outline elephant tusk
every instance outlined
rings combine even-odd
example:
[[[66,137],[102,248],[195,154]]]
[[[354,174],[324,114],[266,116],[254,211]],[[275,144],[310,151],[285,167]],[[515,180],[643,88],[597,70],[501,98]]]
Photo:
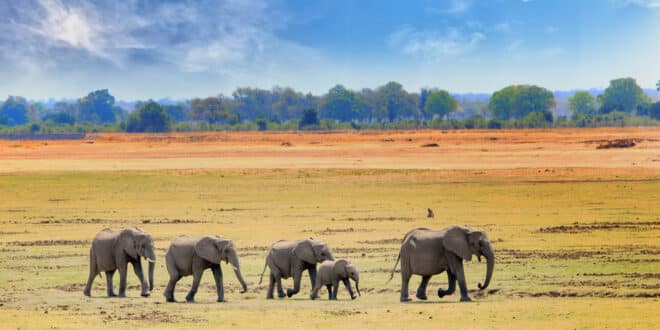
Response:
[[[153,263],[157,262],[155,261],[157,260],[146,258],[145,258],[148,262]]]
[[[232,267],[234,270],[235,271],[239,271],[239,268],[235,266],[232,265]]]
[[[476,257],[478,257],[478,262],[481,262],[481,254],[480,254]]]

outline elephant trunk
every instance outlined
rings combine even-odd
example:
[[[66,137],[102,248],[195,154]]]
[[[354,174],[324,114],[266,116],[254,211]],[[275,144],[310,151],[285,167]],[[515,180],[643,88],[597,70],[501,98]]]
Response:
[[[481,291],[485,289],[489,286],[493,273],[495,260],[493,251],[491,246],[489,242],[488,244],[486,244],[482,250],[482,252],[487,262],[487,269],[485,281],[483,285],[479,282],[478,287]]]
[[[355,284],[356,290],[359,296],[361,296],[361,294],[359,288],[359,281],[355,281]]]
[[[244,280],[241,273],[238,258],[235,252],[232,252],[228,258],[229,264],[230,262],[234,270],[236,276],[242,287],[242,289],[241,293],[245,293],[247,290],[247,285]]]
[[[153,290],[154,282],[154,278],[155,262],[149,262],[148,274],[149,280],[149,291],[151,291]]]

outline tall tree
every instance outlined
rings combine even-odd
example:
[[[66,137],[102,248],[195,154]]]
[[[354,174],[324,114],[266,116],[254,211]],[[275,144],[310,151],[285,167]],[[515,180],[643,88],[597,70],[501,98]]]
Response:
[[[573,113],[574,115],[581,114],[594,114],[596,111],[596,105],[594,97],[588,92],[584,91],[578,91],[572,96],[568,99],[569,108]]]
[[[382,86],[377,89],[375,116],[377,120],[381,120],[385,119],[392,122],[398,119],[407,118],[413,118],[418,117],[420,113],[417,107],[417,100],[415,97],[404,90],[402,85],[396,82],[389,82],[383,86]]]
[[[650,103],[650,101],[641,88],[637,84],[635,79],[631,78],[621,78],[617,79],[611,80],[609,85],[602,94],[598,96],[598,101],[600,105],[600,111],[603,113],[608,113],[614,111],[619,111],[628,113],[632,113],[636,109],[638,105],[645,103]]]
[[[120,114],[121,110],[114,105],[116,99],[109,93],[108,89],[104,89],[91,92],[86,96],[78,100],[77,104],[78,110],[78,120],[82,122],[86,122],[98,124],[112,123],[116,121]]]
[[[494,93],[489,102],[489,108],[497,119],[503,120],[512,119],[521,119],[533,112],[549,112],[555,105],[554,94],[550,91],[541,87],[530,85],[511,85]]]
[[[238,116],[229,112],[219,97],[210,97],[202,99],[193,99],[191,103],[191,117],[194,119],[208,122],[210,124],[219,124],[231,122],[235,122],[238,120]]]
[[[424,112],[427,116],[434,117],[432,116],[437,116],[441,119],[450,113],[456,111],[458,108],[458,101],[450,94],[446,90],[441,90],[431,93],[428,97],[425,103]]]
[[[157,103],[153,101],[149,101],[143,104],[139,109],[130,114],[127,121],[126,128],[126,132],[166,132],[171,130],[171,118],[166,113],[164,109]]]
[[[30,105],[25,98],[18,96],[9,96],[0,108],[0,117],[4,117],[4,121],[6,121],[6,124],[11,126],[20,125],[26,124],[29,120],[30,114]]]
[[[656,85],[657,90],[660,91],[660,81],[659,79]]]
[[[330,89],[326,95],[324,95],[320,102],[320,114],[321,118],[326,118],[341,121],[350,121],[358,117],[356,100],[354,93],[348,90],[341,85],[336,85]]]

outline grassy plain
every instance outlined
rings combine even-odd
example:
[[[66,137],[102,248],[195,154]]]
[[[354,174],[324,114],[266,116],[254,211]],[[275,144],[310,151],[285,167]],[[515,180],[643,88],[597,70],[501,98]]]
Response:
[[[656,328],[660,320],[660,129],[637,129],[514,131],[398,132],[322,134],[222,133],[206,135],[100,135],[86,141],[0,141],[0,328],[112,328],[161,327],[301,328],[306,327],[419,329],[440,326],[460,328]],[[439,286],[447,287],[445,274],[432,278],[428,302],[398,303],[399,277],[386,284],[398,251],[398,242],[407,230],[420,226],[440,228],[457,223],[485,229],[497,251],[494,279],[486,292],[472,291],[473,303],[458,303],[458,294],[440,299],[434,293]],[[337,257],[350,259],[361,271],[362,296],[352,302],[341,288],[338,302],[308,300],[309,283],[304,280],[302,293],[291,299],[265,301],[266,283],[258,285],[266,250],[275,239],[306,237],[321,239],[331,244]],[[169,243],[177,234],[227,236],[235,241],[249,292],[241,295],[231,269],[224,265],[227,304],[215,304],[212,276],[206,273],[195,304],[165,304],[162,293],[168,277],[162,259]],[[136,277],[129,272],[129,299],[104,298],[105,279],[97,278],[91,299],[81,295],[87,277],[89,241],[103,227],[140,226],[154,235],[159,259],[154,292],[150,298],[139,298]],[[636,138],[637,146],[625,149],[595,149],[601,139]],[[472,289],[484,279],[485,263],[466,263],[468,285]],[[177,288],[176,297],[182,301],[192,279],[184,277]],[[435,219],[426,218],[426,207],[434,209]],[[435,142],[439,147],[420,147]],[[413,278],[413,289],[420,279]]]

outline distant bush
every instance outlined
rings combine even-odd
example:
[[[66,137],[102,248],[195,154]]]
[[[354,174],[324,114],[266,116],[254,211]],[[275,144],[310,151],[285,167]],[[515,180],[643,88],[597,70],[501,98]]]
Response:
[[[162,107],[157,102],[150,101],[143,105],[140,109],[133,112],[129,117],[126,123],[126,132],[167,132],[171,130],[171,120]]]

